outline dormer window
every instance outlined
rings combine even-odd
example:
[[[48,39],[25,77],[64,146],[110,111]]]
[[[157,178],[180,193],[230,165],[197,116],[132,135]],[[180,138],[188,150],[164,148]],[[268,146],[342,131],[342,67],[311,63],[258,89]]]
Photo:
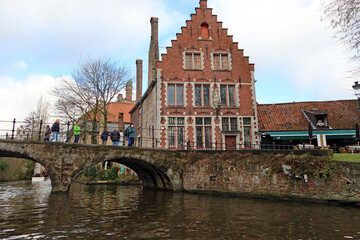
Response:
[[[318,120],[317,125],[317,126],[321,127],[325,125],[322,121],[323,120]]]
[[[209,37],[209,25],[205,23],[204,22],[201,26],[201,39],[208,39]]]
[[[317,127],[323,127],[327,126],[327,118],[326,120],[327,116],[325,115],[326,116],[322,115],[318,115],[314,117],[316,117],[316,123]]]
[[[308,121],[312,123],[313,127],[315,127],[315,129],[320,128],[331,128],[331,126],[329,126],[328,120],[328,116],[326,112],[322,111],[317,109],[307,110],[302,109],[303,112]]]

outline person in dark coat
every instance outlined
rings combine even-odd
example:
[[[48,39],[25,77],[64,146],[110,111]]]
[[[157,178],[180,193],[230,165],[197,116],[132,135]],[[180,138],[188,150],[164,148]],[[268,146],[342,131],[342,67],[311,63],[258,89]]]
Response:
[[[129,130],[130,145],[128,146],[136,146],[134,145],[135,135],[135,130],[133,124],[131,124]]]
[[[44,141],[49,141],[50,139],[51,130],[49,125],[47,125],[46,128],[45,132],[45,136]]]
[[[50,142],[55,139],[56,142],[58,142],[58,137],[60,129],[60,121],[58,120],[57,119],[53,125],[52,124],[51,130],[53,134],[53,137],[49,140]]]
[[[120,139],[120,135],[119,130],[118,132],[115,128],[112,133],[111,131],[111,136],[110,136],[112,143],[112,145],[117,146],[118,146],[119,141]]]
[[[103,142],[103,145],[106,145],[107,141],[108,138],[110,134],[107,128],[106,131],[105,129],[101,135],[101,138]]]

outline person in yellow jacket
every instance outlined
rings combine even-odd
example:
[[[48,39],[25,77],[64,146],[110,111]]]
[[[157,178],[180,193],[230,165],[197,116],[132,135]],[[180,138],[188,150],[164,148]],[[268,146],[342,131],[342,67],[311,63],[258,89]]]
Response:
[[[78,143],[80,134],[81,129],[80,131],[80,129],[79,122],[76,122],[75,126],[74,124],[74,134],[75,140],[74,138],[74,143]]]

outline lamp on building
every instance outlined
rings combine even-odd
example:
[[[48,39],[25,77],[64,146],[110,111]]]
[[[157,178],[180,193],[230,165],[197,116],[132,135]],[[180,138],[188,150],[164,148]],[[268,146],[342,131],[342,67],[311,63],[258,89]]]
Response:
[[[359,105],[358,108],[360,108],[360,83],[359,85],[358,81],[355,81],[353,86],[352,87],[354,90],[355,96],[357,97]]]

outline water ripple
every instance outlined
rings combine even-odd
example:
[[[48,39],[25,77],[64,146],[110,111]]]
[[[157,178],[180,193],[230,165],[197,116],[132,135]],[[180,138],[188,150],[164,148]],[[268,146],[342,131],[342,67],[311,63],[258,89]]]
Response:
[[[74,183],[69,194],[51,194],[51,185],[49,181],[38,184],[33,184],[26,182],[0,183],[0,239],[73,239],[77,238],[94,239],[245,239],[360,239],[360,210],[356,208],[340,207],[312,204],[305,204],[234,198],[226,198],[203,195],[195,195],[145,190],[137,186],[87,186]]]

